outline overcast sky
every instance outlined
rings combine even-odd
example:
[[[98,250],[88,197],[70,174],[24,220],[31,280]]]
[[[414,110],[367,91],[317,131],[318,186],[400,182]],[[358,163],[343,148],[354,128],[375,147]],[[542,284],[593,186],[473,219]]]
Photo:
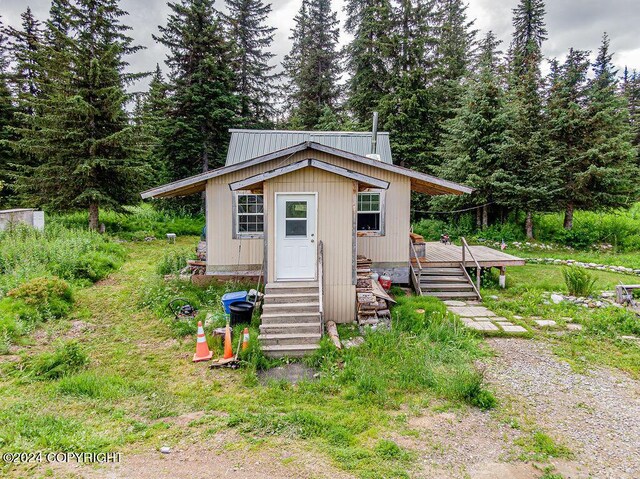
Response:
[[[640,36],[637,29],[640,24],[640,0],[547,0],[547,13],[546,20],[549,38],[542,47],[547,58],[562,57],[570,47],[596,51],[605,30],[610,36],[612,49],[615,53],[614,62],[622,69],[625,65],[632,69],[640,69]],[[132,35],[137,43],[148,47],[130,58],[133,71],[151,71],[158,62],[164,69],[165,50],[153,41],[152,34],[157,32],[157,27],[164,24],[169,10],[165,0],[121,0],[121,6],[130,14],[122,20],[133,28]],[[511,33],[511,9],[517,4],[517,0],[469,0],[469,18],[476,18],[476,26],[481,33],[491,30],[503,41],[502,50],[507,49]],[[289,37],[294,18],[302,0],[272,0],[273,11],[268,22],[277,29],[273,48],[279,62],[290,47]],[[0,14],[4,22],[17,27],[20,23],[20,14],[29,5],[39,20],[46,19],[50,4],[49,0],[0,0]],[[343,11],[344,0],[333,0],[333,5],[343,25],[345,15]],[[146,81],[135,86],[135,90],[146,89]],[[340,42],[344,43],[349,40],[343,34]],[[217,6],[222,9],[223,0],[219,0]]]

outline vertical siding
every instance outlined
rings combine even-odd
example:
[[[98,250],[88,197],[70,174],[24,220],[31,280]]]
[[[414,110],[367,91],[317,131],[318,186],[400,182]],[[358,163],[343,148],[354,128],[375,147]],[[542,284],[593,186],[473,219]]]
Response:
[[[346,178],[317,169],[306,168],[267,181],[265,185],[266,202],[269,213],[275,211],[275,193],[292,192],[316,192],[318,197],[317,214],[317,239],[322,241],[324,246],[324,298],[325,318],[339,322],[353,321],[355,304],[355,287],[352,283],[352,263],[353,259],[352,236],[352,227],[353,219],[351,206],[353,199],[354,182]],[[275,262],[275,241],[272,236],[268,242],[268,281],[275,281]],[[275,231],[274,214],[269,214],[268,219],[268,231]]]

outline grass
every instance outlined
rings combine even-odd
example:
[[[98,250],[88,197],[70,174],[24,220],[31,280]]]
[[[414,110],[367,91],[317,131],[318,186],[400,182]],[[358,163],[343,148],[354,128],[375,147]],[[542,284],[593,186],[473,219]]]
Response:
[[[507,268],[507,290],[494,287],[482,289],[483,297],[487,306],[499,315],[511,318],[515,315],[526,318],[539,317],[545,319],[553,319],[561,326],[565,326],[567,317],[584,328],[559,337],[539,330],[537,335],[545,335],[552,342],[554,352],[567,361],[577,370],[583,372],[595,365],[611,367],[624,371],[636,378],[640,378],[640,347],[620,337],[626,335],[640,335],[640,320],[632,312],[618,308],[603,308],[591,309],[565,302],[555,304],[543,293],[553,291],[568,292],[563,278],[563,266],[531,264],[524,266]],[[613,290],[618,283],[628,278],[624,275],[606,271],[592,270],[595,292],[602,290]]]
[[[505,251],[510,254],[518,256],[522,258],[537,258],[572,259],[580,262],[601,264],[613,266],[623,266],[635,269],[640,269],[640,254],[636,252],[621,253],[593,251],[579,251],[575,250],[571,251],[565,249],[537,250],[517,249],[509,246]],[[629,281],[629,276],[626,276],[626,280]]]
[[[407,477],[415,462],[415,456],[394,439],[394,433],[407,427],[396,419],[399,409],[408,404],[430,404],[431,400],[461,407],[493,408],[497,402],[472,362],[485,354],[480,347],[480,338],[461,327],[456,319],[446,314],[441,303],[431,298],[402,297],[393,312],[395,328],[389,332],[366,333],[363,346],[339,352],[325,341],[319,353],[308,360],[321,371],[318,380],[294,385],[275,381],[263,386],[257,381],[257,370],[282,363],[262,357],[257,346],[257,323],[251,324],[251,342],[244,369],[210,371],[206,364],[190,362],[194,347],[193,325],[174,321],[164,306],[174,296],[184,296],[199,309],[201,319],[213,312],[214,323],[221,319],[219,297],[227,290],[245,289],[251,285],[229,284],[200,289],[185,281],[163,281],[157,271],[158,257],[183,251],[198,239],[182,237],[174,246],[162,241],[125,243],[128,260],[105,283],[75,288],[75,306],[70,318],[93,325],[75,340],[69,321],[43,323],[42,337],[57,340],[21,346],[19,363],[0,361],[0,451],[30,450],[55,451],[136,451],[205,438],[231,427],[254,447],[270,447],[271,439],[296,441],[312,451],[321,451],[339,468],[365,478]],[[179,424],[178,417],[199,410],[204,415],[192,424]],[[222,352],[222,342],[210,341],[216,355]],[[22,476],[21,468],[1,471]],[[234,330],[234,349],[241,329]]]
[[[539,430],[535,430],[530,433],[517,439],[515,443],[522,447],[523,452],[520,458],[523,461],[545,461],[554,458],[564,458],[569,459],[573,458],[573,454],[568,447],[558,442],[544,432]]]

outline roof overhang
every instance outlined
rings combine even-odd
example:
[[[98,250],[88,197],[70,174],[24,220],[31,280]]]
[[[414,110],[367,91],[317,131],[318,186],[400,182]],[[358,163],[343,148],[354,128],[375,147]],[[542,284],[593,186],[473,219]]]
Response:
[[[314,150],[326,153],[411,178],[411,190],[431,195],[453,194],[458,195],[466,193],[471,193],[473,189],[456,183],[399,166],[366,157],[313,142],[303,142],[299,144],[279,150],[239,163],[223,167],[154,188],[141,193],[142,199],[184,196],[204,191],[208,180],[217,177],[276,159],[286,157],[305,150]]]
[[[232,191],[252,189],[260,185],[265,181],[279,176],[309,167],[320,169],[337,175],[355,180],[370,187],[382,189],[388,189],[389,182],[382,180],[315,159],[309,158],[259,174],[250,177],[243,180],[230,183],[229,186]]]

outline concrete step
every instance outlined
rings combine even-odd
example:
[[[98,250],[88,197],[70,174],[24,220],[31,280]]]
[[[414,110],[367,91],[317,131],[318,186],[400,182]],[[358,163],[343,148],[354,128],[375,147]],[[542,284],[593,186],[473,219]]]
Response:
[[[320,314],[317,309],[313,312],[288,312],[280,313],[276,311],[274,312],[265,312],[263,308],[263,313],[261,317],[261,321],[262,325],[277,325],[309,323],[314,324],[320,324]]]
[[[274,358],[287,357],[302,357],[311,353],[319,348],[319,344],[307,344],[305,345],[275,345],[263,346],[262,350],[265,356]]]
[[[322,330],[322,324],[318,321],[316,322],[284,323],[267,323],[259,325],[260,333],[267,335],[278,334],[321,334]]]
[[[420,277],[420,283],[468,283],[468,279],[464,275],[452,276],[445,276],[428,275]]]
[[[314,293],[318,294],[319,289],[318,282],[283,282],[277,283],[270,283],[265,286],[265,294],[297,294]]]
[[[264,304],[282,304],[305,303],[310,303],[319,301],[319,295],[316,291],[316,293],[297,293],[293,294],[289,293],[281,294],[266,294],[264,297]]]
[[[321,335],[320,333],[293,333],[289,334],[261,334],[257,337],[262,346],[287,345],[296,345],[298,346],[303,345],[316,344],[320,341]]]
[[[421,288],[428,290],[437,290],[456,291],[460,291],[473,290],[473,286],[467,282],[463,283],[421,283]]]
[[[263,313],[266,313],[270,315],[288,313],[319,313],[319,304],[318,300],[313,302],[280,303],[266,303],[262,305]]]
[[[475,292],[471,292],[449,291],[424,291],[423,289],[422,294],[424,296],[432,296],[436,297],[440,299],[478,299],[478,298]]]

